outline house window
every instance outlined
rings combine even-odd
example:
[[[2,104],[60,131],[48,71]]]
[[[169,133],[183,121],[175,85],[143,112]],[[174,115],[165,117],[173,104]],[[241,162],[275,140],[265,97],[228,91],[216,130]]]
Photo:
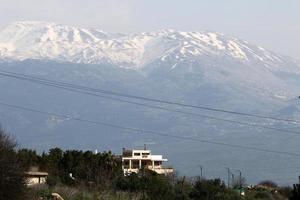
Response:
[[[161,165],[163,163],[160,161],[154,161],[154,165],[157,166]]]
[[[140,156],[140,153],[134,153],[134,156]]]
[[[142,153],[142,157],[145,158],[149,155],[151,154],[147,153]]]

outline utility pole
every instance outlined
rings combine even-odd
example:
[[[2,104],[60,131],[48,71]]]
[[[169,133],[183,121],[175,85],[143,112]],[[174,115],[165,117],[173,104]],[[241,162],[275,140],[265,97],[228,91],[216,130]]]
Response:
[[[230,168],[226,167],[225,169],[227,169],[227,186],[229,189],[230,185]]]
[[[241,198],[242,183],[242,174],[241,170],[237,170],[239,173],[239,194]]]
[[[231,172],[232,178],[231,185],[233,189],[234,185],[235,175],[232,173]]]
[[[200,169],[200,181],[202,181],[203,177],[203,166],[201,165],[199,165]]]

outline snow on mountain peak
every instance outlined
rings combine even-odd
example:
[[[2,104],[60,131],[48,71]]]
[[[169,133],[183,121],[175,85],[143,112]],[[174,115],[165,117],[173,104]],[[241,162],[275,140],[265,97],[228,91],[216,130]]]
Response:
[[[156,61],[174,60],[174,62],[186,60],[198,60],[207,57],[222,57],[236,60],[240,62],[250,62],[248,63],[260,62],[267,66],[277,63],[284,62],[281,57],[260,47],[251,45],[247,42],[218,33],[210,32],[187,32],[168,29],[145,33],[137,34],[117,34],[107,33],[97,29],[88,29],[73,27],[52,23],[36,21],[22,21],[13,23],[0,31],[0,58],[5,59],[21,60],[30,59],[44,59],[67,62],[100,64],[103,63],[109,63],[130,68],[138,69]]]

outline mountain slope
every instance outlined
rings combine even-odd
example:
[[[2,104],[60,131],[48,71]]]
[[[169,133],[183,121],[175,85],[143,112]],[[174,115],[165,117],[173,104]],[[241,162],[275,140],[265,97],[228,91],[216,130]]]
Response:
[[[170,30],[162,30],[148,33],[132,34],[114,34],[92,29],[75,28],[52,23],[38,22],[17,22],[0,31],[0,69],[60,81],[129,94],[228,110],[300,120],[300,107],[298,99],[300,88],[300,64],[292,58],[285,57],[235,38],[218,33],[204,32],[185,32]],[[271,177],[276,181],[283,183],[292,183],[297,170],[277,174],[279,168],[300,166],[300,161],[292,157],[221,147],[189,141],[178,140],[82,123],[53,116],[45,116],[0,106],[0,121],[4,127],[15,134],[22,145],[42,150],[55,146],[66,148],[93,149],[120,151],[122,147],[140,147],[149,142],[154,151],[166,153],[171,162],[181,173],[194,175],[198,173],[197,164],[205,165],[207,176],[219,177],[224,165],[240,169],[248,175],[251,183]],[[299,136],[283,132],[279,132],[246,126],[200,117],[184,115],[83,94],[0,76],[1,101],[54,113],[68,114],[75,117],[132,127],[161,131],[174,135],[180,135],[226,143],[293,152],[299,152]],[[156,104],[154,105],[222,118],[261,125],[298,131],[298,126],[270,120],[263,120],[192,109],[187,110],[179,107]],[[268,175],[258,169],[270,167]],[[251,171],[252,167],[259,171]]]
[[[20,60],[31,59],[47,59],[57,61],[91,64],[98,64],[109,63],[130,68],[142,68],[152,62],[168,60],[174,62],[180,62],[184,60],[197,60],[205,58],[210,59],[220,58],[231,59],[250,64],[254,64],[258,63],[267,67],[277,68],[279,70],[299,71],[299,65],[297,69],[292,68],[287,69],[281,68],[281,65],[285,65],[288,60],[283,57],[275,54],[260,47],[252,45],[245,41],[223,35],[224,34],[209,32],[185,32],[170,30],[162,30],[154,32],[135,34],[114,34],[108,33],[95,29],[89,29],[70,27],[53,23],[24,21],[13,23],[0,32],[0,56],[3,58]]]

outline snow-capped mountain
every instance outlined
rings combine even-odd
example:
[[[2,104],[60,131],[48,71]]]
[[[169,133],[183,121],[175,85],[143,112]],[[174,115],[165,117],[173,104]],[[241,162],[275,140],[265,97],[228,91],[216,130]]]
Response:
[[[192,61],[200,60],[204,58],[209,59],[221,58],[224,59],[231,59],[250,64],[258,63],[267,67],[277,68],[282,71],[281,66],[286,64],[287,59],[262,48],[250,44],[246,41],[224,35],[219,33],[209,32],[186,32],[170,30],[161,30],[153,32],[136,34],[117,34],[107,33],[97,29],[88,29],[65,26],[60,24],[41,22],[24,21],[13,23],[0,31],[0,58],[5,59],[21,60],[30,59],[44,59],[67,62],[90,64],[100,64],[109,63],[124,67],[135,69],[143,68],[147,65],[154,62],[161,61],[159,62],[171,61],[174,67],[180,62],[187,60]],[[290,70],[299,72],[299,69],[290,68],[285,70]],[[289,62],[293,62],[290,58]]]
[[[13,72],[116,92],[234,111],[244,112],[281,118],[300,120],[300,64],[294,59],[280,55],[242,40],[219,33],[207,32],[186,32],[171,30],[162,30],[146,33],[134,34],[108,33],[100,30],[70,27],[53,23],[37,22],[16,22],[0,31],[0,69]],[[176,168],[183,173],[197,174],[198,170],[196,165],[200,163],[213,170],[224,169],[220,162],[227,166],[242,169],[251,177],[253,182],[269,177],[263,172],[250,170],[258,168],[275,167],[274,173],[270,172],[272,179],[291,184],[293,178],[299,176],[292,171],[286,174],[276,173],[276,167],[281,168],[299,166],[300,161],[291,157],[260,153],[247,151],[243,152],[228,148],[187,141],[180,141],[162,137],[91,125],[53,116],[43,116],[29,112],[0,106],[0,124],[16,135],[21,144],[41,150],[55,146],[66,148],[98,149],[118,151],[123,147],[140,147],[149,141],[157,151],[166,152]],[[64,90],[21,80],[0,76],[0,101],[53,113],[68,114],[75,117],[132,127],[161,131],[174,135],[181,135],[220,142],[291,152],[299,152],[299,136],[281,132],[236,124],[201,117],[185,115],[158,109],[147,107],[125,103],[139,100],[124,98],[119,101]],[[276,128],[298,131],[299,125],[212,112],[195,109],[186,109],[179,107],[156,104],[154,105],[222,118]],[[207,172],[211,177],[221,175]],[[191,168],[190,163],[194,163],[195,168]]]

